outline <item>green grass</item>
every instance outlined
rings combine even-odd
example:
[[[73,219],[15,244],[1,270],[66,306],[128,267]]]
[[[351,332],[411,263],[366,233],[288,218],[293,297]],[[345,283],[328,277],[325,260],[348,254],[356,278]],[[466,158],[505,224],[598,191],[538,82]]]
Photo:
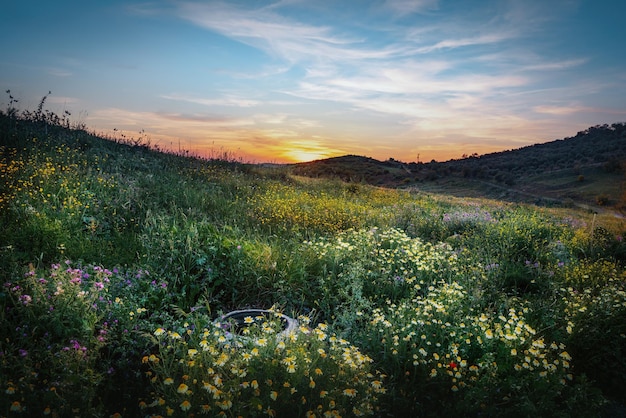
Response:
[[[626,292],[624,222],[608,214],[592,214],[564,208],[545,208],[480,198],[465,199],[291,175],[288,169],[191,158],[156,152],[138,142],[105,140],[80,130],[70,130],[62,123],[13,113],[0,115],[0,275],[0,416],[35,416],[48,413],[60,416],[183,416],[206,413],[210,416],[357,416],[602,416],[624,407],[626,378]],[[223,312],[249,307],[273,309],[299,319],[301,327],[287,338],[278,337],[278,323],[253,318],[246,338],[231,338],[212,322]]]

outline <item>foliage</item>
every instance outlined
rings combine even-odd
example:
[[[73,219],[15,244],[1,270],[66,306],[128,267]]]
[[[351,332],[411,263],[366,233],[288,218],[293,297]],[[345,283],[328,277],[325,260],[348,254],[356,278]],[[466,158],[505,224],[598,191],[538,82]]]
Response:
[[[2,306],[0,329],[4,338],[0,342],[0,386],[6,395],[6,403],[0,404],[0,412],[25,411],[29,414],[88,415],[102,413],[108,398],[120,390],[129,389],[126,379],[131,378],[139,385],[141,376],[133,366],[144,347],[137,335],[140,325],[138,319],[147,311],[126,295],[127,289],[133,285],[132,281],[118,271],[113,272],[99,266],[73,267],[69,261],[62,265],[56,264],[46,271],[38,271],[31,267],[24,277],[3,284],[1,296]],[[136,277],[143,279],[142,273]]]
[[[309,317],[300,317],[300,327],[285,334],[278,317],[250,316],[245,318],[247,325],[241,335],[228,333],[221,324],[209,322],[205,316],[191,315],[185,322],[171,329],[157,328],[154,333],[158,342],[158,352],[144,357],[143,362],[149,365],[152,385],[155,389],[153,402],[142,404],[152,412],[164,415],[187,416],[192,413],[217,415],[223,413],[232,416],[301,416],[313,417],[354,415],[361,416],[373,414],[377,396],[385,392],[381,376],[373,374],[370,370],[372,360],[346,341],[330,333],[327,324],[320,323],[313,329],[309,327]]]
[[[626,249],[623,219],[571,209],[554,209],[482,199],[462,199],[410,190],[390,190],[354,183],[296,177],[286,168],[254,166],[222,160],[205,160],[157,152],[140,140],[100,138],[81,129],[67,129],[68,122],[44,110],[45,99],[36,112],[18,112],[12,98],[8,110],[0,115],[0,331],[0,415],[128,416],[201,414],[235,416],[273,415],[479,416],[600,416],[605,402],[623,409],[625,384]],[[213,321],[219,312],[250,307],[275,309],[300,320],[300,328],[286,337],[275,320],[251,318],[244,335],[231,335]],[[389,176],[403,169],[398,161],[388,161]]]

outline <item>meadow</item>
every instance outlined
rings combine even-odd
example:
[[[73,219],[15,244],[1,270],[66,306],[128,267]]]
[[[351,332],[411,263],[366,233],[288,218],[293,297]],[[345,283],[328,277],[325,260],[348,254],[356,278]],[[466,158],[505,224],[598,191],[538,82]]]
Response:
[[[469,199],[295,176],[288,169],[163,153],[133,138],[101,138],[39,107],[37,111],[19,112],[11,107],[0,116],[0,416],[153,417],[165,416],[284,417],[394,416],[437,417],[518,417],[623,416],[626,399],[626,250],[624,221],[608,213],[595,214],[570,208],[545,208],[485,199]],[[242,334],[230,334],[219,320],[222,314],[242,308],[265,308],[278,314],[247,318]],[[278,312],[299,320],[297,329],[284,335]]]

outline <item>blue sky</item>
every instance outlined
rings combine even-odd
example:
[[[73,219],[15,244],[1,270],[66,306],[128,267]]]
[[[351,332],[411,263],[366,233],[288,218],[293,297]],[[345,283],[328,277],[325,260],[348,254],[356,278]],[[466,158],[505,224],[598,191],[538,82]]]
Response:
[[[349,154],[406,161],[459,158],[462,154],[483,153],[511,149],[570,136],[592,125],[626,121],[626,24],[626,3],[622,0],[367,0],[185,1],[58,1],[52,2],[16,1],[0,5],[0,87],[18,97],[20,109],[34,109],[49,89],[48,109],[59,112],[70,110],[73,118],[97,132],[121,131],[133,137],[143,130],[161,149],[184,149],[201,156],[217,156],[225,152],[251,162],[293,162]],[[1,96],[0,106],[7,108],[9,95]]]

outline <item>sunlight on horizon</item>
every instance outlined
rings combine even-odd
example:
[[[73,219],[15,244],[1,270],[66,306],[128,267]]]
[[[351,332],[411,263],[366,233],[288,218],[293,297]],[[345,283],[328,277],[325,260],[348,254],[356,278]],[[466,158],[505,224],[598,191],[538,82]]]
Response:
[[[288,157],[296,163],[307,162],[323,159],[329,157],[328,153],[321,151],[292,150],[287,151],[283,154]]]

